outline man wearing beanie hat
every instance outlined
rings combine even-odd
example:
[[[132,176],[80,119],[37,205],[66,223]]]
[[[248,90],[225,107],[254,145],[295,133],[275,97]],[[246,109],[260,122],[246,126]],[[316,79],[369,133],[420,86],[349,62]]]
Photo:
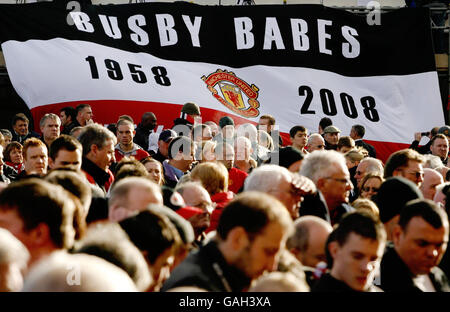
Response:
[[[232,118],[228,116],[223,116],[219,121],[220,132],[218,134],[214,139],[215,141],[220,142],[224,142],[232,144],[234,143],[235,128],[235,124],[233,119]]]
[[[402,177],[392,177],[385,180],[380,187],[377,194],[372,197],[372,199],[378,206],[380,213],[380,219],[384,224],[387,234],[387,239],[388,241],[392,240],[392,230],[398,223],[400,211],[407,202],[414,199],[423,198],[422,194],[416,185],[412,182]]]
[[[181,110],[180,117],[175,119],[173,128],[178,125],[185,125],[190,128],[189,129],[190,131],[196,122],[195,119],[201,115],[200,111],[200,107],[197,104],[190,102],[184,104]]]

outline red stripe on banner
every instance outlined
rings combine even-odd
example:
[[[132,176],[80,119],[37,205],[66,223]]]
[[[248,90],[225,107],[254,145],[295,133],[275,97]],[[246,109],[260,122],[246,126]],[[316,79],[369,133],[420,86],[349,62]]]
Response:
[[[41,106],[31,109],[32,116],[35,121],[35,131],[40,132],[39,127],[39,120],[47,113],[54,113],[59,115],[60,109],[67,106],[75,107],[80,104],[87,104],[91,105],[94,116],[93,118],[95,122],[106,125],[112,123],[116,123],[120,115],[127,115],[131,116],[136,124],[140,123],[142,115],[146,112],[153,112],[157,117],[158,125],[162,125],[166,128],[170,128],[174,125],[174,120],[179,117],[183,104],[175,104],[154,102],[134,101],[112,100],[97,100],[95,101],[78,101],[59,103]],[[409,147],[409,144],[375,141],[366,141],[375,147],[379,159],[385,163],[390,154],[398,150]],[[202,107],[201,112],[203,121],[213,121],[218,124],[220,119],[225,116],[231,116],[236,125],[247,123],[258,124],[244,118],[229,114],[219,111]],[[282,132],[281,135],[285,144],[291,144],[289,133]]]

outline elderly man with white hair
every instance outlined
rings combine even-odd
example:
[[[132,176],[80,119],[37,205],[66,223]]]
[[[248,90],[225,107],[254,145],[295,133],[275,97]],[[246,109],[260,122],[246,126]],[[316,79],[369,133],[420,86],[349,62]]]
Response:
[[[273,196],[282,202],[288,211],[293,220],[298,219],[300,206],[304,195],[312,193],[316,191],[316,189],[313,182],[307,178],[290,172],[286,168],[275,165],[270,165],[268,164],[254,169],[245,181],[244,190],[247,191],[258,191],[266,193]]]
[[[350,192],[353,188],[348,169],[346,165],[345,157],[339,152],[329,150],[327,151],[318,151],[308,154],[304,159],[300,170],[300,174],[311,179],[315,184],[317,188],[322,194],[325,200],[327,208],[327,212],[332,225],[338,222],[342,215],[355,209],[348,205]]]

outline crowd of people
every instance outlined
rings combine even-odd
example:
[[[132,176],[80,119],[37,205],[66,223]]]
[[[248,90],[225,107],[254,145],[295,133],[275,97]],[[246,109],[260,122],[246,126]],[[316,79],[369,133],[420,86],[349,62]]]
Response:
[[[317,131],[298,124],[290,129],[290,144],[280,136],[274,116],[263,115],[256,126],[250,123],[236,125],[232,117],[227,116],[215,121],[202,119],[200,107],[194,103],[186,103],[171,128],[156,132],[157,116],[151,112],[144,113],[138,124],[128,115],[119,116],[116,123],[105,126],[95,123],[92,108],[88,104],[62,108],[59,115],[47,112],[39,121],[40,135],[29,129],[29,120],[23,112],[13,116],[11,129],[0,129],[0,291],[48,292],[61,291],[127,291],[150,292],[171,291],[258,292],[449,292],[450,261],[448,249],[450,169],[448,164],[450,126],[435,127],[428,133],[416,133],[410,147],[392,153],[385,163],[378,159],[375,148],[364,141],[365,127],[356,123],[347,136],[328,118],[321,119]],[[431,138],[425,146],[419,144],[424,134]]]

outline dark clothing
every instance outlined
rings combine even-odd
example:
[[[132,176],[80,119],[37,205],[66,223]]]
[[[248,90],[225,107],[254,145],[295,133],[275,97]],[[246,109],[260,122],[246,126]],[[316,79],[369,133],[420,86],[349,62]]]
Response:
[[[101,189],[105,197],[114,179],[112,173],[109,169],[106,171],[103,170],[94,163],[87,158],[83,157],[82,161],[82,165],[81,167],[85,174],[89,182],[97,186]]]
[[[415,150],[421,154],[425,155],[426,154],[430,153],[430,151],[431,141],[430,141],[425,145],[419,147],[419,141],[415,140],[414,140],[410,146],[409,148]]]
[[[11,181],[15,181],[17,179],[18,173],[14,168],[8,165],[4,164],[3,167],[3,172],[6,177]]]
[[[331,225],[333,226],[339,222],[343,215],[356,209],[346,203],[342,203],[332,211],[330,213]]]
[[[0,176],[0,182],[5,182],[3,183],[9,184],[11,182],[9,178],[8,177],[7,178],[5,174],[1,173]]]
[[[152,158],[158,161],[162,164],[164,161],[165,160],[168,158],[166,157],[160,153],[159,148],[156,154],[152,156]]]
[[[319,280],[313,287],[311,290],[313,292],[357,292],[359,291],[353,289],[347,285],[347,284],[342,281],[336,279],[328,273],[327,273],[323,275],[322,276]],[[370,286],[370,288],[366,291],[369,292],[379,292],[380,290],[378,287],[374,286]]]
[[[388,244],[382,259],[380,267],[380,280],[381,282],[380,287],[386,292],[424,292],[414,284],[412,275],[406,264],[404,263],[395,250],[393,244]],[[441,269],[436,266],[432,268],[429,276],[433,285],[437,292],[449,292],[450,288],[449,281]]]
[[[135,130],[137,132],[136,133],[133,139],[133,142],[140,146],[140,147],[146,151],[148,151],[149,145],[149,136],[152,130],[148,129],[143,127],[141,123],[139,123]]]
[[[70,124],[62,128],[64,129],[61,130],[61,134],[71,135],[70,134],[71,130],[76,127],[80,125],[79,124],[78,121],[72,121]]]
[[[325,139],[325,150],[337,150],[337,145],[338,144],[334,145],[329,144]]]
[[[358,140],[355,140],[355,146],[360,146],[367,150],[370,157],[376,158],[376,152],[375,147],[367,143],[361,139]]]
[[[11,131],[12,135],[12,140],[10,141],[16,141],[23,145],[25,140],[29,138],[34,137],[39,138],[40,136],[39,134],[33,131],[29,132],[27,135],[23,136],[22,136],[18,134],[13,130]]]
[[[245,290],[249,287],[251,280],[241,271],[227,263],[219,249],[216,242],[212,241],[200,248],[200,249],[190,253],[185,260],[178,265],[172,272],[169,278],[164,284],[161,291],[166,291],[172,288],[183,286],[195,286],[209,291],[218,292],[241,292]]]

